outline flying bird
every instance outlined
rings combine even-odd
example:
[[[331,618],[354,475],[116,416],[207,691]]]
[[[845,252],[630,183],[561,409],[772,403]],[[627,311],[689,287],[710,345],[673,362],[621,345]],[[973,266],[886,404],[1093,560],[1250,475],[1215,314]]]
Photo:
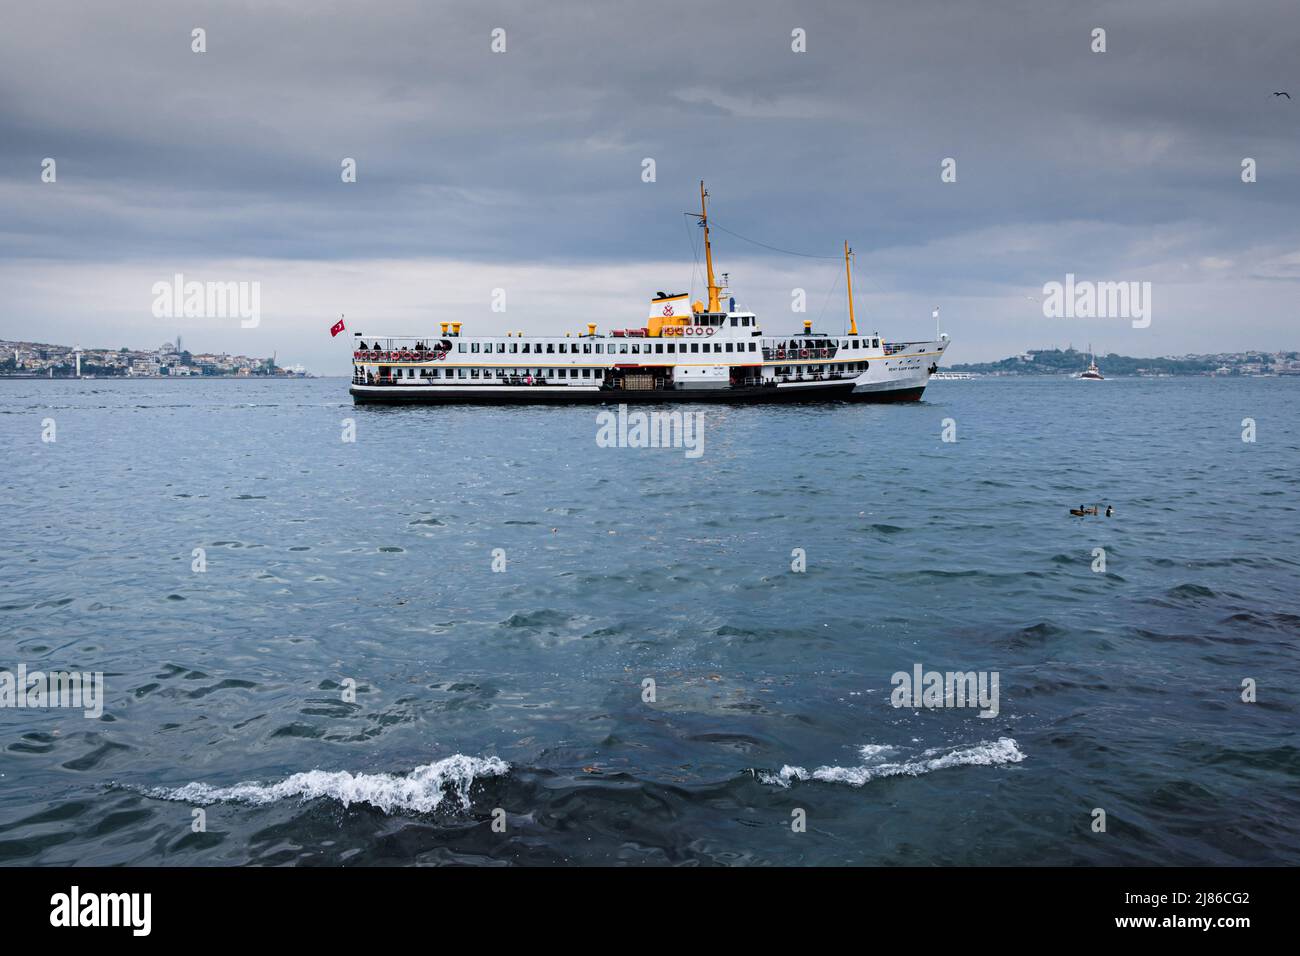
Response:
[[[1285,91],[1274,91],[1272,95],[1275,97],[1284,96],[1289,99],[1292,99],[1289,93]]]

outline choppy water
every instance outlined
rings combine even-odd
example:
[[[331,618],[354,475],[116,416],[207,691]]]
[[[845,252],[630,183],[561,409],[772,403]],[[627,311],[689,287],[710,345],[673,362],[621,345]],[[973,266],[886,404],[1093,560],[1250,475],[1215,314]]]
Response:
[[[484,863],[1015,864],[1300,862],[1297,635],[1300,631],[1300,381],[1170,380],[934,382],[921,405],[705,409],[705,453],[695,460],[674,449],[598,449],[592,409],[352,408],[343,381],[0,382],[4,550],[0,551],[0,667],[104,671],[108,699],[98,721],[61,709],[0,709],[0,862],[9,864]],[[919,663],[927,669],[998,671],[1001,711],[894,709],[889,676]],[[1111,502],[1114,518],[1070,519],[1069,506]],[[1240,701],[1242,679],[1258,681],[1258,703]],[[1258,441],[1241,442],[1242,418],[1257,420]],[[1094,807],[1107,811],[1107,833],[1090,832]],[[356,420],[356,443],[340,441],[342,418]],[[1091,571],[1095,547],[1106,549],[1108,574]],[[958,442],[940,441],[943,418],[955,419]],[[208,830],[191,832],[192,810],[203,807]],[[807,572],[791,571],[793,549],[806,550]],[[193,549],[205,549],[207,572],[192,571]],[[493,832],[493,809],[505,810],[506,832]],[[807,832],[791,831],[796,809],[806,812]],[[58,440],[40,440],[48,417]]]

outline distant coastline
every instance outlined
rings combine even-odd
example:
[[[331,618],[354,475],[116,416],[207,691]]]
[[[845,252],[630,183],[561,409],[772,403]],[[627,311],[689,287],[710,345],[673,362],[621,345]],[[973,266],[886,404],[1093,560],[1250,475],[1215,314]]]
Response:
[[[1247,351],[1206,355],[1188,355],[1173,357],[1133,357],[1114,354],[1094,356],[1106,377],[1125,376],[1150,377],[1179,376],[1300,376],[1300,351],[1272,352]],[[1067,376],[1083,371],[1089,363],[1089,353],[1068,348],[1064,350],[1056,349],[1032,350],[995,362],[957,364],[945,367],[945,371],[986,376],[1055,375]]]
[[[39,378],[105,378],[260,377],[299,378],[312,377],[302,366],[284,367],[278,365],[275,356],[264,358],[213,352],[193,352],[185,348],[179,335],[175,342],[165,342],[154,350],[90,348],[34,342],[0,340],[0,378],[34,379]]]

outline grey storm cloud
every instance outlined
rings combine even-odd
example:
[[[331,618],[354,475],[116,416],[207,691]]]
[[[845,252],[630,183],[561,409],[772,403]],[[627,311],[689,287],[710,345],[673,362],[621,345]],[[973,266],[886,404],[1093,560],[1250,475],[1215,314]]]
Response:
[[[832,255],[843,237],[889,266],[888,287],[933,295],[989,284],[1038,286],[1066,271],[1119,270],[1146,262],[1265,259],[1258,281],[1294,281],[1300,88],[1295,42],[1300,10],[1281,0],[1240,5],[1202,0],[870,3],[691,2],[509,3],[286,3],[71,3],[11,6],[0,41],[0,251],[6,259],[164,260],[173,255],[333,260],[430,256],[508,262],[690,258],[682,213],[693,208],[697,180],[709,180],[718,224],[780,248]],[[59,190],[42,189],[38,165],[46,155],[58,159]],[[1259,163],[1259,183],[1242,185],[1239,164],[1248,155]],[[358,161],[358,183],[339,182],[343,157]],[[938,179],[945,156],[958,160],[957,184]],[[192,28],[207,30],[207,53],[190,52]],[[1107,30],[1107,53],[1089,51],[1094,27]],[[490,32],[505,29],[507,53],[490,52]],[[644,157],[657,161],[657,183],[640,181]],[[793,29],[807,31],[807,53],[791,52]],[[759,246],[742,247],[749,257],[776,255]],[[1270,96],[1293,86],[1294,102]]]

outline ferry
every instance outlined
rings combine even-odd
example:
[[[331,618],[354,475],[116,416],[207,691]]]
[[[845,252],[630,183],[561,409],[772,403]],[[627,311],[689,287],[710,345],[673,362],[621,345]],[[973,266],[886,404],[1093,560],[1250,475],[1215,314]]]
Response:
[[[636,326],[599,332],[594,322],[583,333],[545,336],[515,331],[489,336],[462,335],[462,321],[442,322],[439,336],[375,337],[356,331],[350,392],[355,403],[590,404],[690,402],[736,403],[829,401],[918,402],[951,340],[944,333],[929,341],[895,342],[857,329],[852,296],[851,251],[846,240],[844,254],[848,300],[848,331],[839,335],[817,330],[805,319],[802,330],[786,336],[764,333],[754,312],[737,307],[736,300],[714,275],[706,190],[701,181],[699,221],[703,229],[708,299],[692,302],[688,292],[659,292],[650,300],[647,318]]]

